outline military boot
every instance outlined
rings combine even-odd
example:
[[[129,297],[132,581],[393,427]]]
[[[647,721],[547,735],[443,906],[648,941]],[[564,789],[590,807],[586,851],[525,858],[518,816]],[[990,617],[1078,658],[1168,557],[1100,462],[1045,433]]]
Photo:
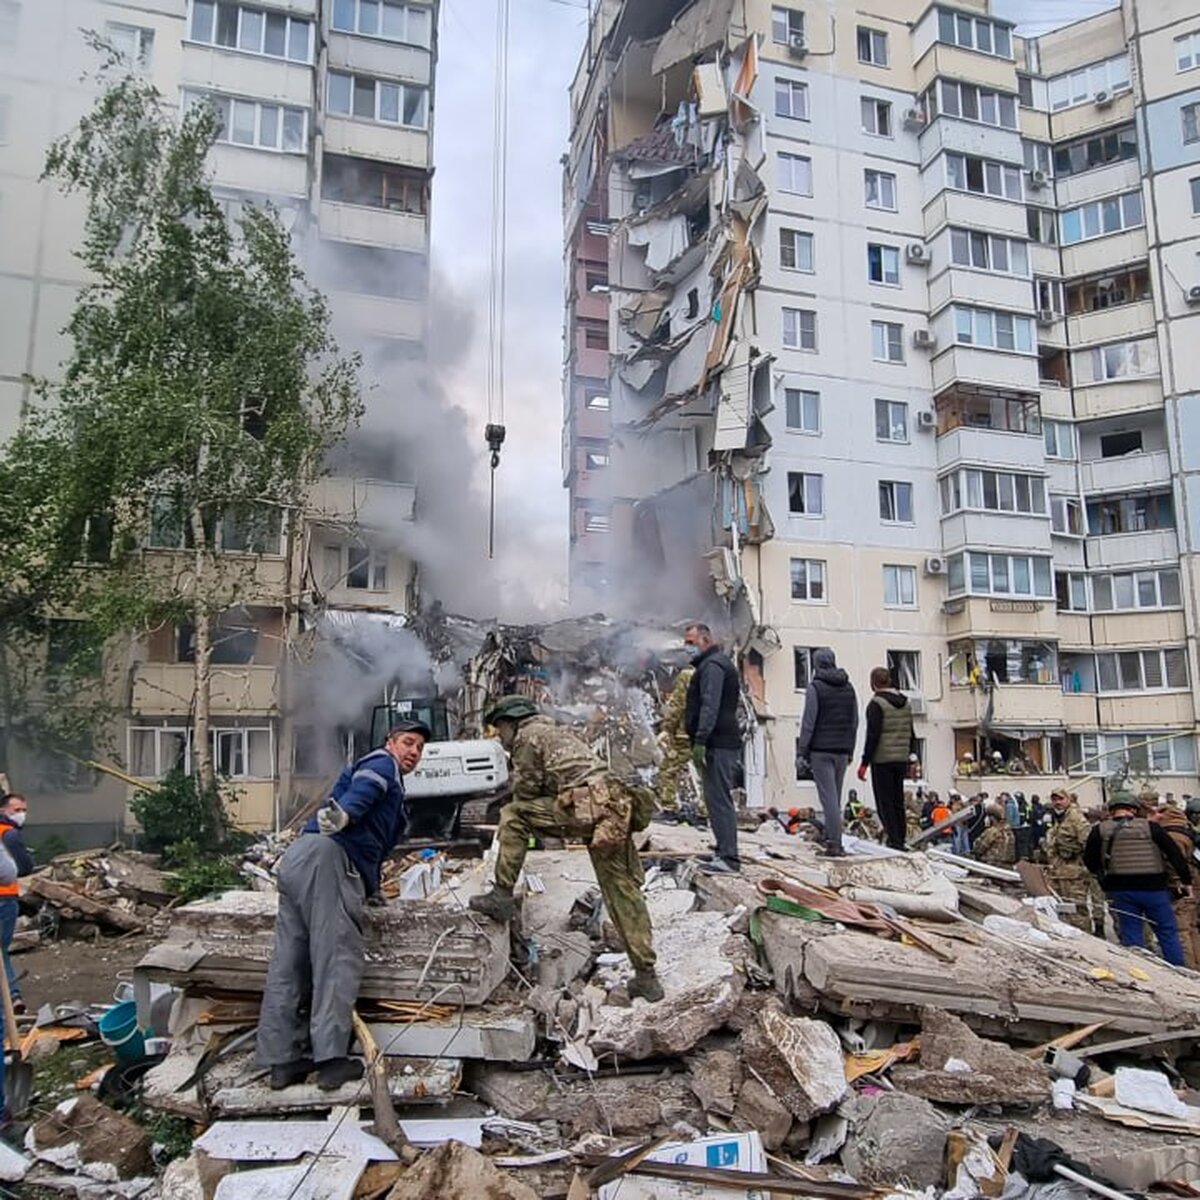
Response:
[[[488,892],[470,898],[468,904],[470,909],[485,915],[502,924],[510,922],[515,910],[513,891],[495,886]]]
[[[634,978],[627,985],[628,994],[631,999],[642,998],[652,1004],[662,1000],[665,995],[660,981],[654,969],[639,970],[635,972]]]

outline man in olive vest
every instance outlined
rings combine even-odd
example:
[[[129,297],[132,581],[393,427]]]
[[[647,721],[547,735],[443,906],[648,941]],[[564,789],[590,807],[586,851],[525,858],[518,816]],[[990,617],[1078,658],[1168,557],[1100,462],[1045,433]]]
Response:
[[[869,766],[876,809],[884,829],[886,844],[893,849],[904,850],[906,829],[904,799],[904,784],[910,754],[914,748],[913,714],[906,695],[893,687],[890,669],[882,666],[871,670],[870,681],[873,695],[866,707],[866,735],[857,775],[864,781]]]
[[[1128,792],[1117,792],[1108,803],[1109,817],[1091,830],[1083,853],[1087,868],[1100,879],[1115,918],[1120,942],[1128,946],[1143,946],[1143,920],[1150,921],[1164,958],[1173,965],[1184,966],[1183,951],[1168,884],[1167,864],[1178,878],[1181,895],[1192,898],[1191,873],[1186,857],[1164,829],[1139,815],[1138,801]]]
[[[1088,912],[1092,880],[1084,861],[1084,850],[1091,831],[1090,825],[1072,796],[1064,790],[1056,789],[1050,795],[1051,823],[1045,837],[1045,852],[1048,865],[1047,874],[1049,884],[1062,899],[1074,903],[1074,914],[1062,913],[1062,920],[1084,932],[1094,932],[1094,917]]]

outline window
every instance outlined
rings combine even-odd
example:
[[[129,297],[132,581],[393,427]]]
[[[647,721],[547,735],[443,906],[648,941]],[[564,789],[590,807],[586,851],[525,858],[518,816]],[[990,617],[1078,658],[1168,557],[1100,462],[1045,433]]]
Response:
[[[1052,596],[1051,558],[1045,556],[1009,555],[971,551],[964,554],[955,554],[948,559],[948,592],[952,595],[968,592],[972,594],[1048,598]]]
[[[585,407],[590,410],[597,411],[610,411],[610,396],[606,390],[599,390],[589,387],[584,387]]]
[[[328,200],[413,214],[423,215],[427,212],[428,180],[425,173],[370,160],[327,154],[323,158],[322,181],[322,196]]]
[[[1044,480],[1039,476],[966,467],[941,478],[940,487],[943,514],[947,514],[965,509],[1026,514],[1046,514]]]
[[[1200,177],[1193,177],[1189,182],[1192,211],[1194,215],[1200,215]]]
[[[980,158],[948,152],[945,156],[947,184],[949,188],[1018,201],[1022,199],[1021,168]]]
[[[1081,574],[1060,572],[1055,575],[1057,609],[1061,611],[1086,612],[1088,608],[1087,591],[1087,577]]]
[[[600,512],[587,512],[585,519],[584,528],[586,533],[610,533],[611,523],[610,514]]]
[[[783,326],[783,347],[815,352],[817,348],[816,312],[810,310],[784,308],[782,312]]]
[[[818,560],[792,558],[790,562],[791,596],[792,600],[814,603],[823,603],[826,599],[825,585],[826,565],[824,561]]]
[[[875,403],[875,417],[876,437],[877,441],[905,443],[909,441],[908,422],[908,403],[876,398]]]
[[[387,591],[387,555],[364,547],[350,546],[347,550],[347,566],[345,580],[345,586],[351,590]]]
[[[1086,204],[1076,208],[1062,211],[1059,215],[1059,228],[1061,244],[1065,246],[1133,228],[1143,226],[1144,220],[1141,191],[1133,191],[1125,194]]]
[[[1034,340],[1033,323],[1030,318],[997,311],[954,306],[955,335],[957,343],[992,349],[1034,354]]]
[[[890,608],[916,609],[917,605],[917,593],[916,568],[912,566],[894,565],[884,565],[883,570],[884,596],[884,606]]]
[[[794,674],[794,687],[796,691],[802,691],[806,689],[812,679],[812,656],[816,648],[795,646],[793,650]]]
[[[932,118],[938,114],[1008,129],[1017,129],[1017,103],[1014,95],[994,91],[967,83],[940,78],[925,94],[924,107]]]
[[[809,119],[808,98],[808,84],[797,81],[778,78],[775,81],[775,115],[781,117],[804,120]]]
[[[21,10],[21,4],[15,0],[0,0],[0,46],[13,47],[17,44]]]
[[[1087,522],[1089,536],[1097,536],[1169,529],[1175,528],[1173,499],[1170,491],[1117,497],[1103,497],[1090,499],[1087,504]]]
[[[860,102],[862,128],[865,133],[888,138],[892,138],[892,104],[888,102],[867,97],[863,97]]]
[[[331,24],[333,29],[416,45],[427,48],[431,45],[432,23],[432,11],[429,7],[397,3],[391,0],[334,0]]]
[[[160,726],[156,727],[130,727],[129,732],[129,761],[131,773],[139,779],[160,778],[175,769],[190,774],[194,768],[194,730],[183,726]],[[270,779],[274,777],[274,749],[273,732],[270,727],[217,727],[211,731],[213,759],[217,773],[223,777]]]
[[[1200,30],[1196,30],[1175,39],[1177,71],[1181,72],[1200,67]]]
[[[1084,533],[1083,510],[1080,500],[1076,497],[1061,495],[1051,495],[1050,502],[1051,523],[1053,532],[1067,536],[1081,537]]]
[[[1093,101],[1097,93],[1112,92],[1130,89],[1129,58],[1127,53],[1048,80],[1048,92],[1051,111],[1056,111]]]
[[[102,645],[95,625],[86,620],[50,618],[47,622],[47,650],[46,665],[49,675],[67,671],[73,674],[96,676],[100,674],[102,666]]]
[[[867,248],[868,266],[868,275],[871,282],[896,286],[900,284],[900,258],[898,248],[877,244],[869,244]]]
[[[1100,458],[1111,458],[1142,451],[1143,447],[1143,434],[1141,429],[1102,434],[1099,439],[1100,453]]]
[[[1183,138],[1184,143],[1192,143],[1200,140],[1200,104],[1194,103],[1182,106],[1181,111]]]
[[[795,38],[804,39],[804,15],[802,11],[784,7],[772,7],[772,38],[774,43],[780,45],[789,45]]]
[[[888,211],[897,211],[896,175],[890,173],[869,169],[864,172],[865,198],[866,207]]]
[[[1152,337],[1135,341],[1115,343],[1073,352],[1071,359],[1075,383],[1080,386],[1131,377],[1154,375],[1158,373],[1157,343]]]
[[[1048,245],[1057,245],[1057,225],[1054,212],[1047,209],[1032,207],[1028,207],[1026,211],[1027,223],[1027,230],[1030,240],[1037,244]]]
[[[608,453],[596,451],[587,451],[585,454],[585,461],[586,469],[591,470],[595,470],[607,468],[610,463],[610,457]]]
[[[812,197],[812,166],[810,158],[792,154],[780,152],[777,156],[780,191]]]
[[[974,230],[951,228],[951,260],[955,265],[1028,278],[1029,272],[1028,250],[1025,242],[998,235],[985,233]]]
[[[904,362],[903,345],[903,326],[897,323],[877,321],[872,321],[871,325],[872,347],[873,357],[876,361],[898,363]]]
[[[1113,163],[1138,158],[1138,145],[1135,125],[1131,125],[1091,136],[1056,147],[1054,151],[1054,171],[1057,176],[1064,177],[1081,174]]]
[[[912,484],[907,482],[883,480],[878,483],[879,514],[882,521],[892,523],[912,524],[913,520]]]
[[[428,114],[428,89],[410,84],[395,83],[331,71],[328,76],[328,108],[330,112],[356,118],[415,128],[426,128]]]
[[[823,476],[818,474],[795,472],[787,472],[789,512],[793,515],[800,515],[818,517],[823,515]]]
[[[896,685],[901,691],[920,691],[921,687],[920,655],[919,651],[902,650],[887,650],[887,666]]]
[[[262,507],[246,507],[225,512],[218,523],[216,533],[217,544],[223,553],[271,554],[276,555],[280,554],[281,523],[279,510]]]
[[[1042,429],[1039,400],[964,387],[952,389],[939,395],[935,403],[938,435],[963,426],[1024,434],[1039,435]]]
[[[308,110],[215,94],[184,92],[184,111],[198,103],[209,102],[215,108],[218,120],[217,141],[225,143],[292,153],[304,153],[307,145]]]
[[[1095,672],[1096,690],[1103,692],[1184,689],[1188,687],[1188,677],[1185,647],[1122,652],[1095,654]]]
[[[1012,59],[1011,27],[981,18],[974,18],[964,13],[938,9],[938,40],[982,53]]]
[[[126,65],[137,69],[144,70],[150,66],[152,56],[154,29],[112,22],[107,22],[106,27],[106,37]]]
[[[888,66],[888,38],[886,32],[860,26],[857,30],[857,44],[858,62],[883,67]]]
[[[273,747],[270,729],[239,728],[235,729],[214,729],[213,734],[215,771],[218,775],[228,778],[272,778],[274,774],[273,767]]]
[[[609,350],[609,332],[607,322],[600,320],[581,320],[577,323],[581,326],[584,337],[584,348],[594,350]]]
[[[813,251],[814,241],[813,234],[790,228],[780,228],[780,264],[782,268],[810,273],[814,271],[814,256]]]
[[[820,433],[820,396],[815,391],[792,388],[785,388],[786,427],[790,431],[809,433]]]
[[[255,54],[307,63],[312,61],[311,21],[216,0],[193,0],[190,31],[192,41]]]
[[[1053,458],[1072,460],[1076,457],[1075,443],[1073,426],[1069,423],[1047,419],[1043,421],[1043,433],[1046,455]]]
[[[1194,737],[1189,734],[1171,735],[1171,731],[1068,734],[1067,743],[1069,763],[1068,772],[1074,774],[1093,774],[1105,776],[1127,769],[1136,775],[1173,773],[1191,775],[1196,772],[1196,755]]]
[[[0,94],[0,145],[8,144],[10,137],[10,116],[12,105],[10,96],[6,94]]]
[[[1072,314],[1098,311],[1148,299],[1151,293],[1148,269],[1145,263],[1115,270],[1098,277],[1069,281],[1066,286],[1067,310]]]
[[[1049,176],[1052,172],[1052,153],[1051,146],[1047,143],[1022,139],[1022,149],[1024,165],[1027,171],[1041,170]]]
[[[1091,576],[1092,610],[1100,612],[1179,607],[1181,603],[1179,572],[1174,568],[1126,573],[1100,574]]]
[[[171,496],[158,494],[152,497],[150,503],[150,521],[148,538],[146,544],[149,548],[178,549],[185,547],[185,515],[181,503]]]

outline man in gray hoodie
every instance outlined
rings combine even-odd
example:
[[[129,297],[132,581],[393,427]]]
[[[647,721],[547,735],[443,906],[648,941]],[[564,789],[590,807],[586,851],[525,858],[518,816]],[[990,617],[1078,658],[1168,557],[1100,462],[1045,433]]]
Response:
[[[843,856],[842,839],[841,796],[845,772],[855,747],[858,723],[858,709],[855,691],[845,671],[837,667],[835,653],[827,647],[813,652],[813,672],[806,691],[806,699],[797,746],[797,763],[807,763],[816,786],[824,817],[826,852],[828,856]]]

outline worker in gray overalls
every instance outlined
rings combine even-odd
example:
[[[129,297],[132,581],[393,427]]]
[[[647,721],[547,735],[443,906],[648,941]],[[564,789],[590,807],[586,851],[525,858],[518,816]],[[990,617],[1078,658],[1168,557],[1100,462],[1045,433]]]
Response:
[[[362,1059],[349,1057],[353,1014],[364,966],[363,909],[366,899],[379,891],[381,865],[403,833],[406,824],[403,777],[417,767],[431,731],[422,721],[400,720],[389,733],[384,746],[353,763],[342,772],[327,803],[312,817],[278,863],[279,902],[274,948],[264,988],[257,1039],[258,1065],[270,1068],[270,1087],[278,1090],[302,1082],[316,1069],[319,1088],[332,1091],[364,1074]]]

